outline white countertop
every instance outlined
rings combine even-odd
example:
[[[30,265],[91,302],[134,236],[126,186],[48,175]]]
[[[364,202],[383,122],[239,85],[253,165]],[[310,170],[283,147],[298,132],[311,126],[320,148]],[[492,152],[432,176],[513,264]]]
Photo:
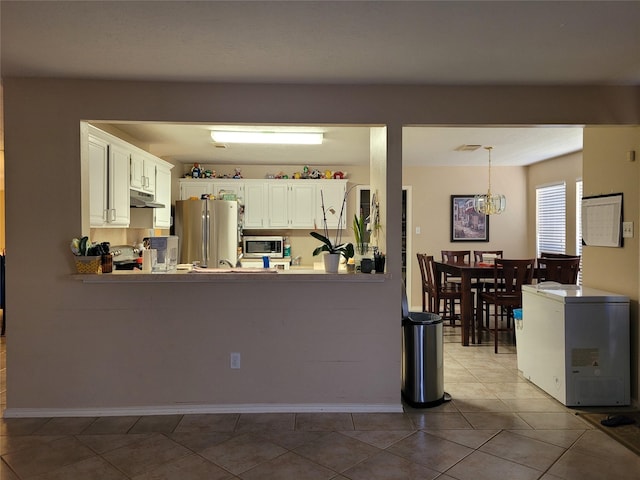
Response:
[[[214,269],[220,271],[190,272],[186,270],[179,270],[172,272],[157,272],[151,273],[139,271],[116,270],[111,273],[99,274],[72,274],[73,279],[88,283],[201,283],[205,282],[214,283],[218,282],[233,283],[250,282],[254,283],[267,282],[333,282],[356,283],[380,283],[392,278],[390,273],[376,274],[348,273],[344,272],[334,273],[327,273],[307,267],[293,267],[288,270],[269,271],[268,273],[253,272],[257,269],[244,269],[248,272],[237,271],[224,271],[224,269]]]

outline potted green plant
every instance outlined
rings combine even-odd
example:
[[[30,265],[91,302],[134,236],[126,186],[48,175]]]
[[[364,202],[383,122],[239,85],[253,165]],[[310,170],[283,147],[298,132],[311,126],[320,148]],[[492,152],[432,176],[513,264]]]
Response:
[[[369,249],[369,245],[366,241],[367,232],[366,231],[366,224],[364,216],[363,217],[362,212],[359,217],[354,214],[353,226],[353,230],[355,239],[355,253],[362,255],[367,254]]]
[[[334,239],[331,239],[327,225],[326,214],[322,189],[320,192],[321,198],[321,204],[323,215],[323,234],[316,231],[311,231],[310,235],[323,243],[313,250],[314,256],[323,252],[327,252],[324,259],[325,267],[325,271],[329,273],[337,273],[341,255],[347,261],[354,256],[354,247],[352,243],[348,242],[342,242],[342,229],[337,229]],[[346,208],[346,204],[347,196],[350,190],[345,192],[339,217],[338,225],[342,223],[342,218]]]
[[[354,233],[355,241],[355,253],[354,258],[355,268],[359,271],[368,273],[373,260],[373,254],[372,249],[368,241],[370,234],[367,230],[367,222],[362,212],[359,217],[354,214],[353,226],[352,228]],[[366,264],[366,268],[363,268],[363,263],[367,263]],[[366,259],[366,262],[362,261]]]

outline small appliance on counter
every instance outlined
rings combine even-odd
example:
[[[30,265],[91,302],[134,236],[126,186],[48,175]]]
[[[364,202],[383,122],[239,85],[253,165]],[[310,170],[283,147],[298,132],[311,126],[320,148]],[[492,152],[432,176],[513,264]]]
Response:
[[[138,248],[130,245],[118,245],[110,247],[110,252],[113,258],[113,270],[129,270],[140,269],[141,265],[139,261],[140,253]]]
[[[281,236],[243,236],[243,250],[245,258],[261,258],[265,256],[272,258],[284,258],[284,238]]]
[[[156,260],[152,267],[152,272],[169,272],[177,270],[178,260],[178,236],[158,236],[156,237],[149,237],[149,249],[156,250]]]

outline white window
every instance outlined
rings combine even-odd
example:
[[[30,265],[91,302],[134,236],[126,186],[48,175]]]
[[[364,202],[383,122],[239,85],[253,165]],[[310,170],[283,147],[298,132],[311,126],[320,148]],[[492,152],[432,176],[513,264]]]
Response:
[[[540,187],[536,188],[536,247],[537,257],[541,252],[558,253],[565,254],[566,244],[566,187],[564,181],[563,183]]]

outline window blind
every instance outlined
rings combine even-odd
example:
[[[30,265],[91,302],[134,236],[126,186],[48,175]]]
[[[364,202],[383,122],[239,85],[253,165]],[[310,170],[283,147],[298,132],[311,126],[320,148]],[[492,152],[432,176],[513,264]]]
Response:
[[[541,252],[558,253],[565,253],[566,245],[566,188],[565,183],[536,187],[536,236],[537,254],[539,257]]]

